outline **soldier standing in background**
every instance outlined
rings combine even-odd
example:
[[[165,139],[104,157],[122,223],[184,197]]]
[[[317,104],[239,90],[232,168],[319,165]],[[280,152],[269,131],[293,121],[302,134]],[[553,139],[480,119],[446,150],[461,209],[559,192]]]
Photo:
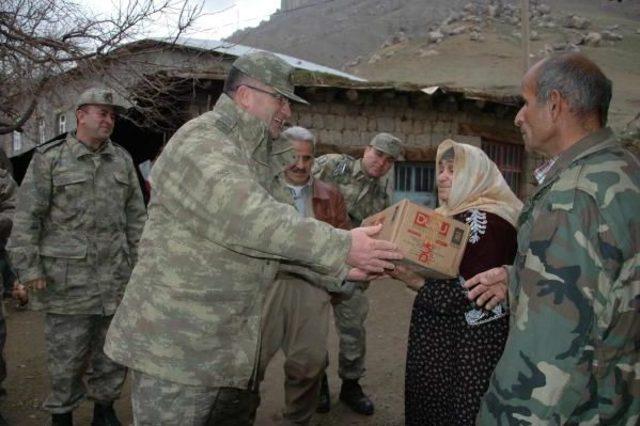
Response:
[[[571,53],[540,61],[527,72],[522,81],[524,104],[514,120],[522,133],[526,149],[543,155],[550,160],[534,173],[539,185],[535,193],[527,200],[519,219],[518,250],[513,266],[492,269],[467,280],[471,298],[478,298],[478,304],[503,297],[507,285],[511,312],[510,329],[504,352],[495,369],[477,419],[479,425],[507,424],[515,418],[525,424],[596,424],[637,425],[640,417],[640,314],[640,161],[622,145],[606,124],[612,89],[611,84],[599,67],[583,55]]]
[[[120,301],[137,255],[137,246],[146,216],[140,188],[132,159],[126,151],[109,139],[114,127],[117,112],[125,108],[114,100],[115,94],[111,90],[89,89],[79,97],[76,110],[77,130],[68,134],[66,138],[41,145],[36,149],[18,194],[13,230],[7,246],[11,262],[22,285],[31,290],[29,308],[45,312],[45,338],[52,391],[43,406],[52,413],[52,425],[72,425],[72,411],[87,394],[95,403],[92,425],[119,425],[112,403],[119,397],[127,369],[107,358],[102,349],[108,327]],[[82,380],[86,379],[86,391]]]
[[[389,172],[395,161],[403,155],[403,148],[400,140],[389,133],[381,133],[376,135],[365,149],[362,159],[355,159],[347,155],[339,154],[327,154],[316,159],[313,172],[315,178],[337,185],[345,199],[352,226],[359,226],[363,219],[389,206],[389,197],[387,192],[385,175]],[[368,300],[364,292],[368,287],[368,282],[356,283],[354,292],[350,298],[336,298],[334,305],[334,313],[339,339],[339,375],[342,380],[340,399],[356,412],[361,414],[370,415],[374,413],[374,405],[364,393],[358,381],[363,375],[365,370],[366,334],[364,326],[368,311]],[[327,412],[330,408],[330,396],[326,373],[323,378],[319,403],[317,412]]]
[[[7,170],[0,168],[0,240],[4,250],[4,245],[10,233],[12,225],[12,218],[15,208],[15,195],[17,186],[11,175]],[[0,295],[0,400],[5,396],[6,390],[1,386],[7,374],[4,356],[4,347],[6,340],[6,325],[4,315],[4,305],[2,302],[3,291]],[[0,411],[0,426],[7,425]],[[0,288],[4,288],[2,275],[0,275]]]

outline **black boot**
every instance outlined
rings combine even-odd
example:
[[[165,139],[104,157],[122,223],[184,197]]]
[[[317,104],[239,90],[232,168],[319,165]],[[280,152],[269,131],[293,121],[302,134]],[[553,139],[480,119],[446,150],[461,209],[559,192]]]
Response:
[[[318,404],[316,410],[317,413],[326,413],[330,411],[331,401],[328,383],[328,379],[326,373],[324,373],[321,380],[321,386],[318,400]]]
[[[343,402],[356,413],[366,415],[372,415],[374,412],[374,406],[371,400],[364,394],[362,389],[357,380],[348,380],[343,380],[343,381],[339,398]]]
[[[66,413],[56,414],[52,414],[51,417],[52,423],[51,421],[52,426],[73,426],[72,412],[68,412]]]
[[[112,402],[105,403],[97,402],[94,405],[93,419],[91,425],[94,426],[122,426],[116,415],[113,406]]]
[[[0,412],[0,426],[8,426],[8,424]]]

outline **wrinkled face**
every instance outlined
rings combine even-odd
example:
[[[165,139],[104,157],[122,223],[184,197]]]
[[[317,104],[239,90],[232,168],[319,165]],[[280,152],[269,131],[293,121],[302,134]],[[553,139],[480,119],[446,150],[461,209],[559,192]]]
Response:
[[[291,116],[291,109],[289,99],[279,94],[271,87],[253,81],[251,84],[243,85],[250,93],[247,107],[247,111],[262,120],[268,127],[269,135],[274,139],[278,137],[282,131],[284,124]]]
[[[313,145],[311,142],[295,140],[291,142],[296,155],[296,161],[285,168],[285,179],[289,184],[301,186],[307,183],[311,174],[314,161],[314,154]]]
[[[515,125],[519,127],[521,132],[526,150],[530,152],[534,152],[542,154],[546,154],[547,146],[549,141],[553,135],[552,120],[548,103],[542,104],[539,103],[536,96],[534,75],[529,71],[523,80],[522,91],[522,95],[524,99],[524,104],[519,111],[515,119]]]
[[[393,165],[395,161],[394,157],[379,150],[371,146],[366,146],[362,160],[364,172],[371,177],[378,178],[387,174],[387,173]]]
[[[78,137],[86,142],[93,143],[101,143],[107,140],[112,134],[117,116],[113,107],[105,105],[84,105],[76,111]]]
[[[448,202],[451,191],[452,184],[454,175],[454,160],[441,160],[438,165],[437,185],[438,193],[438,198],[441,204],[445,204]]]

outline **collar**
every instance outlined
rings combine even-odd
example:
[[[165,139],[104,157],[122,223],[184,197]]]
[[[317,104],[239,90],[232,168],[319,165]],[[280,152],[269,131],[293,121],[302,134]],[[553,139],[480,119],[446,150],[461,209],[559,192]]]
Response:
[[[356,180],[375,180],[375,178],[371,177],[366,174],[362,165],[362,158],[361,158],[354,162],[352,173],[352,176],[356,178]]]
[[[93,155],[97,154],[111,156],[115,156],[115,149],[110,139],[106,140],[97,151],[93,151],[90,149],[83,143],[78,140],[75,131],[69,133],[65,142],[71,152],[76,158],[80,158],[87,155]]]
[[[607,145],[605,142],[613,136],[613,131],[608,127],[589,134],[580,140],[563,152],[558,155],[557,159],[545,175],[544,181],[550,181],[563,171],[568,168],[571,163],[585,156],[601,149]]]
[[[547,175],[557,160],[558,158],[557,156],[546,160],[539,166],[534,170],[533,175],[537,183],[537,185],[541,185],[544,181]]]
[[[240,108],[236,105],[232,98],[223,93],[217,102],[213,110],[230,130],[236,133],[241,144],[248,152],[252,153],[257,150],[260,145],[267,142],[269,138],[268,135],[267,126],[263,121]]]

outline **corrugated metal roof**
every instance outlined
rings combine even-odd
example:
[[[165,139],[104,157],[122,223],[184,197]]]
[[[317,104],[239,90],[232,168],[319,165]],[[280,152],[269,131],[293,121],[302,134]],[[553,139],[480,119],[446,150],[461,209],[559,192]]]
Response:
[[[264,51],[266,50],[257,48],[229,42],[210,39],[180,38],[175,40],[168,38],[152,38],[152,40],[169,43],[173,43],[181,46],[216,52],[237,57],[256,51]],[[367,80],[339,70],[287,55],[275,52],[272,52],[296,68],[316,72],[330,74],[355,81],[365,82]]]

